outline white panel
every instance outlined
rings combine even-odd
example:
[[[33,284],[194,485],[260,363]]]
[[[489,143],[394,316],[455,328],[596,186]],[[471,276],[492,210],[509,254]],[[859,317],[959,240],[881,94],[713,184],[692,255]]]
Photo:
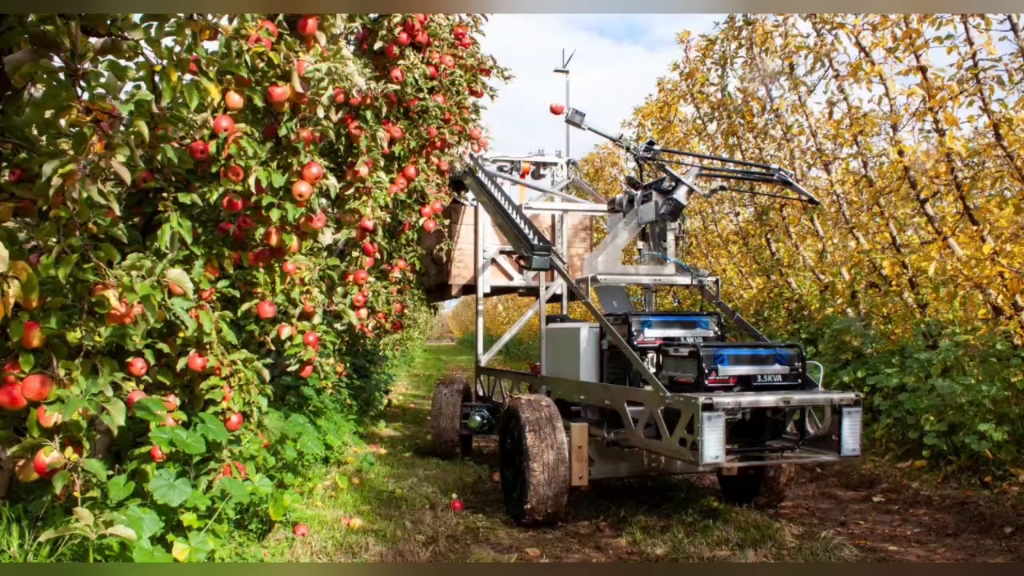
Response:
[[[544,375],[588,382],[599,382],[600,326],[595,323],[553,323],[547,326],[545,336],[545,348],[546,364],[543,371]]]

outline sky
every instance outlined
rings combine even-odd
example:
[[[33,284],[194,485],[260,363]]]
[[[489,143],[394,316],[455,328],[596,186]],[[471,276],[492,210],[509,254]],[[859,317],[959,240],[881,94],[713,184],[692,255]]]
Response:
[[[576,51],[570,63],[570,106],[585,112],[588,123],[617,134],[621,125],[655,88],[657,78],[666,74],[672,61],[679,56],[678,35],[686,29],[698,34],[708,32],[723,15],[701,14],[636,14],[624,15],[602,14],[499,14],[490,16],[480,39],[482,49],[495,57],[500,65],[510,69],[514,79],[508,84],[497,83],[499,92],[496,100],[489,103],[482,120],[494,153],[511,155],[526,154],[542,149],[549,153],[565,150],[565,125],[563,119],[548,112],[552,102],[565,103],[565,77],[552,71],[561,65],[562,49],[568,55]],[[570,156],[578,159],[605,140],[598,136],[572,128]]]

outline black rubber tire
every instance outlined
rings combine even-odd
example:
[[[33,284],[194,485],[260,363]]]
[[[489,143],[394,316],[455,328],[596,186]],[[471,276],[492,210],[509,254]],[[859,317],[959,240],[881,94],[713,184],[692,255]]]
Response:
[[[462,434],[461,425],[461,412],[463,402],[471,400],[471,390],[467,381],[462,377],[440,379],[437,383],[433,394],[431,414],[431,436],[434,452],[439,458],[450,459],[462,455],[468,455],[472,449],[472,435]]]
[[[777,507],[785,501],[789,484],[795,475],[795,467],[791,465],[781,465],[776,464],[764,466],[749,466],[739,467],[735,475],[723,475],[720,470],[717,475],[719,485],[722,492],[722,500],[727,503],[740,506],[751,506],[763,508],[772,508]]]
[[[556,523],[564,516],[570,485],[568,443],[561,416],[554,402],[544,395],[524,395],[511,398],[501,415],[498,429],[501,485],[506,511],[515,523],[521,526],[538,526]]]

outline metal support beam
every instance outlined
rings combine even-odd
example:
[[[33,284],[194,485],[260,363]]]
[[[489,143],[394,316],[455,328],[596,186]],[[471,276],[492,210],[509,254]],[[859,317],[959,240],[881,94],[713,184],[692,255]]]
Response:
[[[556,283],[547,288],[547,292],[541,294],[537,302],[524,312],[520,317],[484,355],[481,362],[481,366],[486,366],[491,359],[500,352],[503,347],[522,330],[532,317],[538,312],[541,302],[547,301],[561,284]]]
[[[586,201],[562,192],[557,191],[547,187],[531,183],[525,180],[506,174],[501,173],[494,170],[484,169],[485,174],[494,178],[503,179],[542,193],[562,198],[575,203],[582,203]]]
[[[540,359],[541,373],[544,374],[546,366],[546,340],[545,336],[546,332],[546,307],[547,302],[545,286],[546,282],[546,272],[541,272],[538,276],[539,298],[538,302],[539,308],[540,334]]]
[[[484,211],[481,204],[477,202],[475,208],[474,229],[475,235],[474,250],[477,267],[475,283],[476,301],[476,330],[475,339],[477,364],[481,365],[484,353],[484,276],[487,267],[484,255],[484,227],[482,221]]]
[[[609,210],[606,203],[578,203],[556,202],[528,201],[522,205],[525,212],[540,212],[573,213],[592,216],[608,215]]]

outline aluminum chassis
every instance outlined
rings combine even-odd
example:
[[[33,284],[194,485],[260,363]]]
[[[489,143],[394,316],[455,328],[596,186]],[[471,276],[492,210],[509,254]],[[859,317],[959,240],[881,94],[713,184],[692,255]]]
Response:
[[[859,393],[822,390],[824,371],[815,361],[821,372],[814,390],[725,393],[670,393],[611,326],[589,296],[592,289],[607,286],[639,285],[647,288],[647,308],[652,310],[654,287],[668,285],[697,288],[702,296],[757,341],[769,340],[720,299],[720,279],[677,273],[672,265],[627,266],[604,257],[621,258],[622,249],[639,231],[636,209],[623,216],[609,213],[608,204],[589,203],[563,192],[569,186],[577,185],[595,199],[601,199],[588,184],[571,178],[557,184],[553,190],[487,169],[487,176],[506,179],[544,193],[542,200],[523,204],[524,213],[555,213],[559,219],[552,240],[552,269],[558,278],[547,286],[542,272],[536,275],[537,300],[491,348],[485,351],[483,302],[487,290],[484,282],[476,281],[476,360],[471,402],[463,406],[463,432],[475,435],[493,434],[490,430],[475,431],[467,427],[466,418],[473,408],[485,407],[497,413],[512,395],[542,393],[559,403],[570,439],[571,479],[574,486],[586,485],[590,479],[631,477],[654,474],[683,474],[713,472],[734,473],[739,466],[826,463],[855,459],[857,455],[841,457],[836,447],[814,446],[807,436],[823,438],[832,432],[812,411],[824,407],[828,421],[833,408],[860,407],[863,399]],[[539,311],[541,330],[541,369],[546,366],[544,335],[546,328],[545,305],[556,292],[561,292],[562,314],[568,312],[568,292],[573,293],[627,357],[647,383],[644,388],[567,379],[488,367],[488,363]],[[704,414],[770,408],[800,410],[802,426],[796,431],[792,423],[784,441],[765,446],[766,454],[775,451],[785,455],[777,458],[750,460],[728,447],[723,458],[708,462],[702,441],[702,426]],[[610,215],[608,236],[585,261],[583,278],[571,278],[562,257],[566,244],[566,214]],[[602,409],[617,411],[625,427],[610,434],[583,419],[565,418],[565,407],[578,407],[583,415]],[[491,261],[483,239],[485,210],[478,200],[475,204],[475,256],[478,279],[486,278]],[[665,412],[678,411],[679,417],[672,429],[666,424]],[[643,434],[650,424],[657,430],[657,438]],[[788,443],[796,449],[782,449]]]

